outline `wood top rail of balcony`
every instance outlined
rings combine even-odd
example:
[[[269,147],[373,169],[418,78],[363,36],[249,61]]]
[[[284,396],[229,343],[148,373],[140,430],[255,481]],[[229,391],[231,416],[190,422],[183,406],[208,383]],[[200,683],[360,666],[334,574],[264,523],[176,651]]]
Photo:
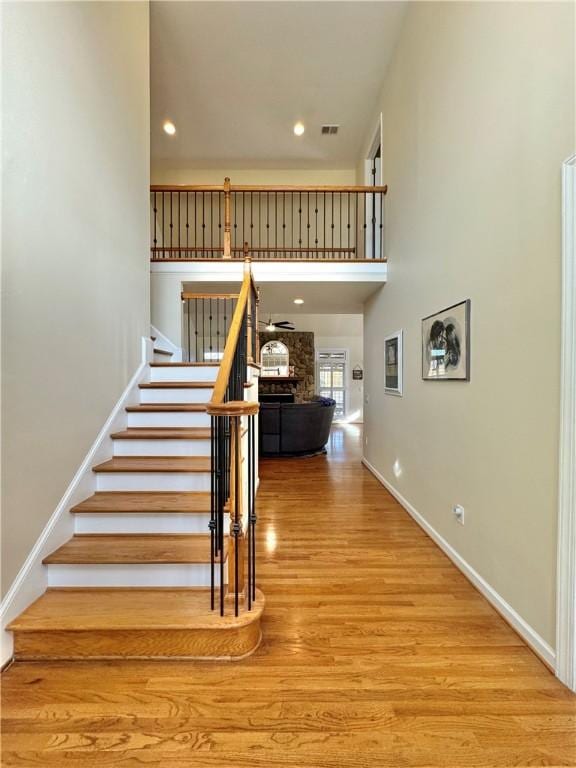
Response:
[[[293,193],[303,192],[312,193],[317,192],[330,193],[387,194],[389,186],[370,186],[354,185],[350,186],[330,185],[238,185],[230,184],[228,188],[230,193],[239,192],[289,192]],[[226,192],[226,185],[183,185],[172,184],[168,185],[150,185],[150,192]]]

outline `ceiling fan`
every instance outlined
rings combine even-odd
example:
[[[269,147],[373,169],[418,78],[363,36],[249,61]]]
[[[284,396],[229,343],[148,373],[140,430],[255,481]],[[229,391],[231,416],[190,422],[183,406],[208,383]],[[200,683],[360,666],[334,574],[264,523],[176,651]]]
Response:
[[[276,330],[285,330],[294,331],[295,327],[293,323],[287,320],[281,321],[273,321],[270,315],[267,323],[264,321],[259,321],[259,324],[264,325],[267,331],[272,332]]]

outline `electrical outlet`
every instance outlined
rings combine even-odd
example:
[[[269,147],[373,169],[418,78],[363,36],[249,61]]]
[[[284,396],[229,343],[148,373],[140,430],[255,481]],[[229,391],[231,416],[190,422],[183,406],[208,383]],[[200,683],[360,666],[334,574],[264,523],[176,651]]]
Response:
[[[457,504],[453,506],[452,511],[457,523],[458,522],[461,526],[465,524],[465,510],[463,506]]]

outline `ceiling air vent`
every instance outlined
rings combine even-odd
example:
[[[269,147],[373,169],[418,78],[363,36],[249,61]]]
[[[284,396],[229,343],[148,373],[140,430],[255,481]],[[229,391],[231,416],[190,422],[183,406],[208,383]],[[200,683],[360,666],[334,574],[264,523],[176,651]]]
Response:
[[[337,134],[339,129],[339,125],[323,125],[321,129],[322,136],[323,135],[335,135]]]

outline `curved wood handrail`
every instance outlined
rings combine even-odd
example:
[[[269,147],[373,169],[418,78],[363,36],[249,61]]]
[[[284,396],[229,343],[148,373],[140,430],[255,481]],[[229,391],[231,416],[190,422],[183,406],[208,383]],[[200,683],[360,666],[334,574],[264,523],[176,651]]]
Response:
[[[232,368],[234,357],[238,343],[249,296],[253,284],[252,271],[248,269],[245,273],[233,316],[214,388],[211,399],[207,407],[207,413],[217,415],[228,415],[222,413],[221,406],[229,404],[224,402]],[[234,415],[244,415],[236,411]],[[253,404],[245,402],[246,407]],[[251,413],[251,410],[246,410],[245,413]]]

